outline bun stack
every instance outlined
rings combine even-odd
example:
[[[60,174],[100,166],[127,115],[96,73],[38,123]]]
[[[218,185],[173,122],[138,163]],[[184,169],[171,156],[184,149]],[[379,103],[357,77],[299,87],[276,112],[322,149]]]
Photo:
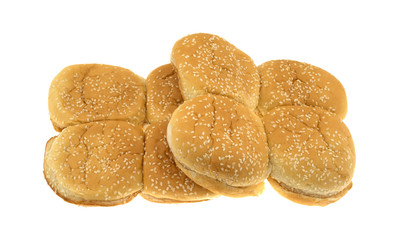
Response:
[[[205,201],[221,196],[234,197],[258,196],[263,192],[265,179],[284,197],[299,204],[324,206],[339,200],[351,188],[355,165],[355,150],[350,132],[343,122],[347,112],[347,101],[344,87],[334,76],[322,69],[309,64],[290,60],[276,60],[265,62],[257,67],[249,56],[221,37],[210,34],[200,33],[186,36],[176,42],[172,49],[171,62],[152,71],[146,80],[126,69],[109,65],[93,64],[73,65],[62,70],[51,83],[49,94],[49,113],[54,127],[61,134],[50,139],[46,146],[44,165],[44,175],[51,188],[66,201],[81,205],[111,206],[126,203],[139,194],[145,199],[159,203],[183,203]]]
[[[142,163],[144,155],[144,134],[142,129],[145,116],[145,87],[143,78],[124,68],[100,64],[82,64],[67,67],[60,72],[51,83],[49,94],[49,108],[50,118],[55,129],[61,132],[58,136],[51,138],[47,143],[44,161],[44,175],[49,185],[60,197],[69,202],[82,205],[88,205],[111,206],[125,203],[133,199],[143,189],[142,168]]]
[[[167,128],[171,117],[175,110],[184,102],[179,87],[179,80],[176,72],[171,64],[166,64],[152,71],[147,78],[146,84],[147,88],[147,119],[149,123],[146,127],[145,132],[146,138],[145,153],[143,167],[144,187],[141,196],[146,199],[153,202],[168,203],[176,203],[205,201],[216,197],[219,195],[199,185],[186,175],[176,164],[175,157],[171,150],[167,140]]]

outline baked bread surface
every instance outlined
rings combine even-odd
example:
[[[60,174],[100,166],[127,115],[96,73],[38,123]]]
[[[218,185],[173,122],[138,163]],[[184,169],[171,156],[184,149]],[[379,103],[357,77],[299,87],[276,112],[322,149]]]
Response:
[[[184,100],[188,100],[200,95],[204,95],[208,93],[225,96],[229,97],[245,105],[253,111],[258,105],[260,81],[256,66],[251,58],[226,40],[218,36],[204,33],[199,33],[186,36],[176,42],[172,50],[171,58],[171,62],[177,71],[179,79],[179,84]]]
[[[146,79],[147,97],[146,108],[147,106],[147,118],[149,123],[153,123],[164,120],[169,120],[173,112],[183,101],[183,99],[179,88],[178,77],[176,72],[171,64],[167,64],[157,68],[150,73]]]
[[[263,120],[268,138],[268,143],[270,150],[270,161],[272,169],[269,179],[275,180],[281,186],[286,190],[312,197],[324,198],[336,195],[348,188],[351,183],[354,172],[355,164],[355,150],[352,138],[348,129],[339,117],[335,114],[320,108],[307,107],[303,106],[284,106],[274,108],[263,117]]]
[[[147,199],[159,202],[173,203],[203,201],[217,197],[218,195],[198,185],[188,177],[176,166],[174,157],[168,145],[166,136],[167,132],[168,120],[164,120],[149,125],[145,131],[146,140],[145,145],[145,152],[143,168],[143,179],[144,187],[141,195]]]
[[[50,86],[48,100],[49,114],[55,130],[60,131],[66,127],[82,123],[87,123],[95,121],[110,120],[125,120],[137,124],[142,124],[145,118],[145,88],[144,79],[127,69],[115,66],[100,64],[80,64],[69,66],[63,69],[53,80]]]
[[[243,105],[229,98],[215,95],[203,95],[185,102],[176,109],[168,125],[167,138],[169,145],[175,157],[177,166],[191,178],[199,184],[212,181],[216,183],[203,186],[214,192],[225,195],[234,195],[234,188],[240,189],[262,184],[269,172],[268,165],[268,149],[266,136],[261,119],[252,111]],[[252,192],[251,196],[260,194]],[[197,178],[203,178],[200,182]],[[217,182],[219,186],[214,186]],[[222,190],[225,185],[225,191]]]
[[[261,81],[259,103],[258,108],[263,115],[275,107],[280,106],[293,106],[291,105],[319,107],[337,114],[339,118],[344,119],[347,113],[347,99],[344,87],[332,74],[318,67],[306,63],[290,60],[273,60],[261,64],[258,68]]]
[[[143,186],[142,181],[142,162],[144,154],[144,136],[141,127],[137,127],[130,123],[123,121],[102,121],[85,124],[81,124],[65,128],[59,135],[49,140],[47,144],[44,162],[44,174],[47,181],[51,188],[60,196],[67,201],[78,204],[85,205],[115,205],[124,203],[130,200],[141,191]]]

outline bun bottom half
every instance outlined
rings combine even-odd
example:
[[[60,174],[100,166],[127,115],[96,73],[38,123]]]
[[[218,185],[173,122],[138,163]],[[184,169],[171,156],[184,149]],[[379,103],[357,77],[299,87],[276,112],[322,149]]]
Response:
[[[254,185],[242,187],[237,187],[228,185],[215,179],[209,177],[205,175],[199,174],[193,171],[182,164],[176,159],[176,166],[181,170],[191,179],[196,183],[201,186],[215,193],[226,196],[236,198],[251,196],[257,196],[261,195],[264,189],[264,182],[259,183]]]
[[[44,174],[46,182],[50,187],[60,198],[69,203],[82,206],[105,206],[103,207],[111,206],[122,205],[129,202],[135,198],[140,192],[140,191],[134,193],[126,197],[120,199],[109,201],[89,200],[84,199],[75,197],[73,196],[65,196],[61,194],[52,187],[50,183],[49,179],[47,179],[46,174]]]
[[[352,182],[345,188],[341,191],[333,195],[327,196],[323,196],[309,195],[304,193],[300,193],[300,190],[291,189],[283,184],[270,177],[269,176],[268,180],[272,187],[282,196],[293,202],[309,206],[326,206],[337,201],[345,195],[352,187]]]
[[[212,199],[193,200],[188,201],[172,199],[170,198],[158,198],[141,192],[140,195],[142,198],[148,201],[156,203],[176,204],[181,203],[189,203],[202,202],[207,201]]]

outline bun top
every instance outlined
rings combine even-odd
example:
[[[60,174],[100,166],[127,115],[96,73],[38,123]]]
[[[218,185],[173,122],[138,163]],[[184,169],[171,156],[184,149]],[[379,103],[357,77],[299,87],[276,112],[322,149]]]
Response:
[[[218,195],[198,185],[189,178],[176,166],[174,157],[168,145],[166,137],[168,121],[164,120],[149,125],[145,131],[146,138],[145,145],[145,152],[143,168],[143,180],[144,184],[143,193],[159,198],[173,199],[180,201],[198,201],[215,197]]]
[[[261,120],[257,115],[241,104],[229,98],[215,95],[204,95],[186,101],[175,110],[168,126],[167,138],[169,145],[177,160],[184,167],[195,172],[217,180],[228,185],[237,187],[253,185],[261,182],[267,177],[268,171],[268,149],[266,135]]]
[[[183,101],[182,95],[181,95],[178,83],[178,77],[171,64],[167,64],[157,68],[151,72],[147,78],[146,82],[147,92],[147,118],[150,123],[152,123],[163,120],[169,120],[173,112]]]
[[[77,124],[103,120],[125,120],[135,123],[142,123],[145,118],[145,90],[144,79],[127,69],[114,66],[99,64],[81,64],[66,67],[55,77],[50,86],[48,100],[50,117],[56,127],[60,129]]]
[[[70,195],[89,200],[111,200],[120,199],[130,195],[142,189],[142,161],[144,153],[144,135],[140,127],[137,127],[130,123],[123,121],[103,121],[73,126],[66,128],[56,137],[51,146],[46,153],[44,165],[45,173],[50,185],[63,195]]]
[[[319,196],[330,196],[336,194],[341,191],[350,184],[354,173],[355,163],[355,153],[354,144],[350,132],[343,122],[335,114],[320,108],[316,108],[303,106],[285,106],[275,108],[269,111],[263,118],[268,140],[270,151],[270,160],[272,167],[271,177],[284,185],[304,194]]]
[[[271,109],[277,106],[290,106],[294,105],[305,106],[320,107],[326,110],[336,113],[341,119],[345,118],[347,111],[347,100],[345,91],[342,85],[333,75],[318,67],[305,63],[289,60],[273,60],[261,64],[258,69],[261,81],[259,104],[258,108],[263,115]]]
[[[252,110],[255,109],[258,103],[259,93],[260,81],[256,66],[251,58],[221,37],[211,34],[199,33],[186,36],[176,42],[172,50],[171,61],[174,66],[177,70],[179,77],[179,82],[183,97],[186,100],[209,93],[226,96],[244,104]]]

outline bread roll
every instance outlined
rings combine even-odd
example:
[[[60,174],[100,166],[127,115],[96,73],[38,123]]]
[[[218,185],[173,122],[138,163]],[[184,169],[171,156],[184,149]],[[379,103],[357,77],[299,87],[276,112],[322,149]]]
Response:
[[[146,140],[145,145],[145,153],[143,167],[143,179],[144,187],[141,196],[148,200],[155,202],[166,203],[197,202],[211,199],[217,197],[218,195],[196,184],[189,178],[176,166],[172,152],[171,152],[167,142],[166,135],[168,120],[163,120],[149,125],[145,131],[145,136]]]
[[[175,110],[168,126],[167,139],[176,161],[176,165],[195,182],[213,192],[227,196],[235,197],[254,196],[258,195],[263,191],[264,181],[268,174],[268,149],[266,135],[261,120],[258,116],[243,105],[229,98],[215,95],[205,95],[197,97],[185,102]]]
[[[222,38],[211,34],[199,33],[186,36],[176,42],[172,50],[171,61],[178,73],[180,87],[184,100],[188,100],[200,95],[204,95],[208,93],[226,96],[231,98],[245,105],[252,110],[256,108],[258,104],[260,81],[256,66],[251,58],[243,52]]]
[[[318,67],[309,64],[291,60],[273,60],[261,64],[258,69],[261,81],[259,104],[258,108],[263,115],[275,107],[280,106],[288,106],[292,105],[305,106],[320,107],[326,110],[336,113],[341,119],[345,118],[347,111],[347,100],[344,88],[340,82],[332,75],[326,71]]]
[[[169,120],[173,112],[183,101],[183,99],[179,88],[178,81],[178,77],[171,64],[167,64],[157,68],[150,73],[146,80],[147,94],[147,118],[150,123],[154,123],[158,121],[165,120]]]
[[[145,118],[145,90],[144,79],[127,69],[114,66],[99,64],[80,64],[66,67],[55,77],[51,84],[49,91],[48,103],[50,118],[55,129],[59,131],[66,127],[89,122],[107,120],[125,120],[137,124],[141,124]]]
[[[268,180],[277,191],[292,201],[307,205],[318,205],[323,206],[338,200],[351,188],[355,165],[355,147],[350,132],[340,118],[335,114],[323,109],[304,106],[284,106],[271,109],[263,118],[270,150],[270,161],[272,170]]]
[[[61,197],[65,200],[72,203],[82,205],[89,205],[108,206],[122,204],[127,202],[134,198],[142,189],[142,161],[144,153],[144,135],[140,127],[137,127],[130,123],[123,121],[102,121],[78,125],[65,128],[58,136],[51,139],[47,142],[44,164],[44,175],[50,187]]]

